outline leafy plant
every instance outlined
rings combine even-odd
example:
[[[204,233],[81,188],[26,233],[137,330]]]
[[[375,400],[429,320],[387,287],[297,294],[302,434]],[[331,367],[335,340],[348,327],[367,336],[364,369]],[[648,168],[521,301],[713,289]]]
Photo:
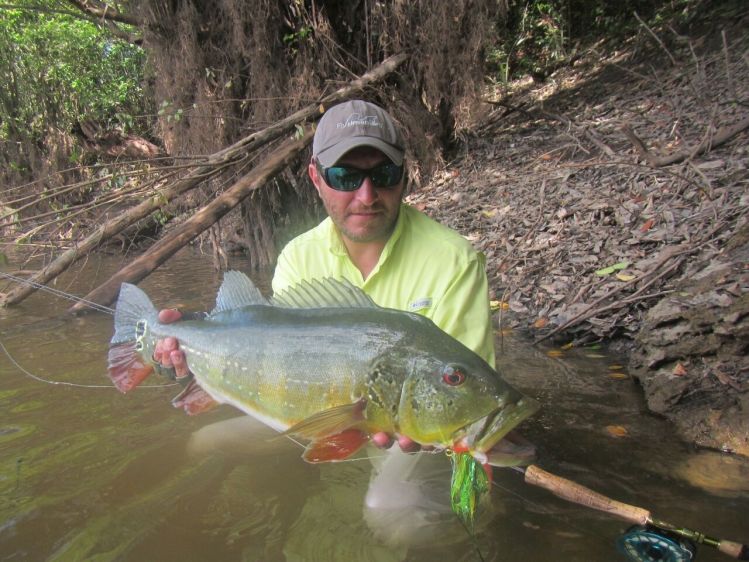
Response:
[[[145,55],[140,47],[115,39],[94,23],[46,8],[60,7],[52,1],[20,0],[11,7],[0,8],[0,83],[0,139],[21,137],[40,140],[50,127],[68,132],[79,119],[90,119],[109,124],[121,123],[129,128],[136,128],[134,115],[142,115],[147,104],[142,87],[145,61]]]

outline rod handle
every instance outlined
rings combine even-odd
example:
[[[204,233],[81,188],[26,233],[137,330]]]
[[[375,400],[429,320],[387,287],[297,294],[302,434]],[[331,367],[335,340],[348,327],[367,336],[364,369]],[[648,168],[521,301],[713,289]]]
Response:
[[[533,464],[525,469],[525,482],[546,489],[558,497],[574,503],[602,511],[635,524],[647,525],[651,515],[649,511],[642,508],[623,503],[612,499],[570,480],[561,477],[550,473]]]

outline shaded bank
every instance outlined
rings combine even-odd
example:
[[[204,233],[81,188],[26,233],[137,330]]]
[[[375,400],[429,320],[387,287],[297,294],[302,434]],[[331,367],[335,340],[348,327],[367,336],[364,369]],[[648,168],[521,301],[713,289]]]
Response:
[[[494,89],[475,131],[431,184],[411,195],[411,203],[466,235],[486,255],[493,298],[504,302],[503,326],[525,330],[536,340],[549,339],[562,346],[582,347],[607,342],[632,352],[629,373],[641,383],[651,410],[672,420],[687,442],[749,455],[749,371],[746,357],[749,323],[747,237],[749,158],[745,130],[735,127],[748,119],[746,10],[736,9],[712,20],[682,28],[643,29],[620,50],[591,49],[571,68],[560,69],[542,86],[529,80]],[[718,147],[710,142],[731,127],[735,133]]]

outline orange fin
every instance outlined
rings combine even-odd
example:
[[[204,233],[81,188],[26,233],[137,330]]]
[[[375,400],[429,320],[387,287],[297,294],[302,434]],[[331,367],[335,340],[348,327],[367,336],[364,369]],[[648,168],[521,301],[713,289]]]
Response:
[[[193,380],[190,380],[187,385],[172,401],[173,407],[181,408],[189,415],[195,415],[209,411],[219,404]]]
[[[363,399],[351,404],[347,404],[328,409],[313,415],[299,422],[285,431],[284,435],[293,435],[307,439],[314,440],[322,436],[327,436],[343,432],[343,431],[361,423],[364,419],[363,412],[366,403]]]
[[[144,361],[138,351],[136,351],[134,342],[127,342],[120,344],[112,345],[109,350],[108,355],[108,370],[109,376],[114,384],[121,392],[125,393],[136,387],[151,374],[154,370],[153,366]]]
[[[333,462],[343,460],[349,457],[355,453],[369,441],[369,435],[357,429],[347,429],[339,433],[333,435],[329,435],[319,440],[314,441],[307,446],[303,455],[303,459],[310,463]]]

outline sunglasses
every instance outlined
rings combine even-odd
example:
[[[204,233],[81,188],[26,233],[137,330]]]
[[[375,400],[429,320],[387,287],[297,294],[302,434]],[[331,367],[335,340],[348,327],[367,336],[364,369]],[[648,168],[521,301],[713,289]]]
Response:
[[[349,166],[333,166],[325,168],[316,160],[317,171],[323,176],[327,185],[338,191],[350,192],[360,188],[365,178],[369,177],[374,187],[379,188],[394,188],[399,184],[403,176],[404,167],[390,162],[383,163],[373,168],[364,170]]]

